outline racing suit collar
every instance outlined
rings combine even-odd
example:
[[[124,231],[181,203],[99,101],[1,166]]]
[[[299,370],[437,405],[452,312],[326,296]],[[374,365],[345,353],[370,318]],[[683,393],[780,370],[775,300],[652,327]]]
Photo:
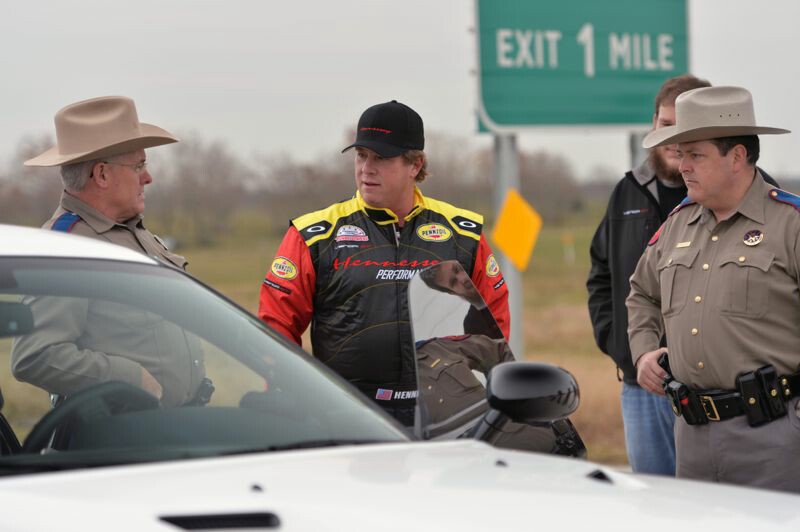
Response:
[[[356,191],[356,200],[361,210],[372,220],[379,225],[386,225],[396,223],[400,220],[394,212],[387,208],[372,207],[364,201],[359,191]],[[415,187],[414,194],[414,204],[410,212],[405,216],[404,221],[409,221],[422,211],[425,203],[425,199],[418,187]]]

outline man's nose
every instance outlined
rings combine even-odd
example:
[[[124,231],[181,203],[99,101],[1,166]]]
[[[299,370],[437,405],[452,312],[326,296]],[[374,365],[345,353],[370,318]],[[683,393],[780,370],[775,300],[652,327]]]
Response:
[[[690,168],[690,165],[688,157],[682,156],[681,155],[679,164],[678,169],[680,173],[688,172]]]
[[[365,158],[361,164],[361,166],[362,172],[367,173],[373,173],[375,170],[375,165],[373,161],[369,158]]]
[[[140,182],[142,185],[146,185],[152,183],[153,179],[151,173],[146,169],[145,168],[143,172],[140,176]]]

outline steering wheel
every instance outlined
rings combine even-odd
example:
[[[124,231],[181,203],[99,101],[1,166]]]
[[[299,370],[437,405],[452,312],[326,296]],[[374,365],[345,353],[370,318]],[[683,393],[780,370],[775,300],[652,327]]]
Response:
[[[74,421],[85,422],[104,417],[144,410],[160,408],[159,399],[146,391],[129,383],[118,381],[109,381],[85,389],[71,395],[60,405],[46,414],[34,427],[26,439],[21,449],[21,453],[39,453],[48,446],[55,430],[66,430]]]

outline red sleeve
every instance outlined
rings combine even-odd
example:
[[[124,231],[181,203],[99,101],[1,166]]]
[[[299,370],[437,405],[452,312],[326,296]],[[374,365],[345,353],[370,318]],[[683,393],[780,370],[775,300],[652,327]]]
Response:
[[[258,317],[268,325],[299,345],[302,345],[301,335],[309,325],[313,312],[313,299],[315,291],[316,276],[308,247],[295,227],[290,225],[261,286],[258,313]]]
[[[495,257],[483,234],[481,234],[480,240],[475,260],[474,269],[471,276],[472,281],[487,304],[493,316],[497,322],[506,339],[510,339],[510,313],[508,303],[508,289]]]

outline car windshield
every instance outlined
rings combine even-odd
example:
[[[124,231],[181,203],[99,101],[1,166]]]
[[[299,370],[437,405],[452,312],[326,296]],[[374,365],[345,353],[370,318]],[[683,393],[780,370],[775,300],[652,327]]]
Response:
[[[1,412],[7,423],[0,423],[0,474],[43,470],[360,443],[407,441],[403,431],[344,381],[239,308],[185,274],[167,267],[105,260],[38,258],[0,258],[0,388],[4,402]],[[14,434],[23,446],[15,450]]]

